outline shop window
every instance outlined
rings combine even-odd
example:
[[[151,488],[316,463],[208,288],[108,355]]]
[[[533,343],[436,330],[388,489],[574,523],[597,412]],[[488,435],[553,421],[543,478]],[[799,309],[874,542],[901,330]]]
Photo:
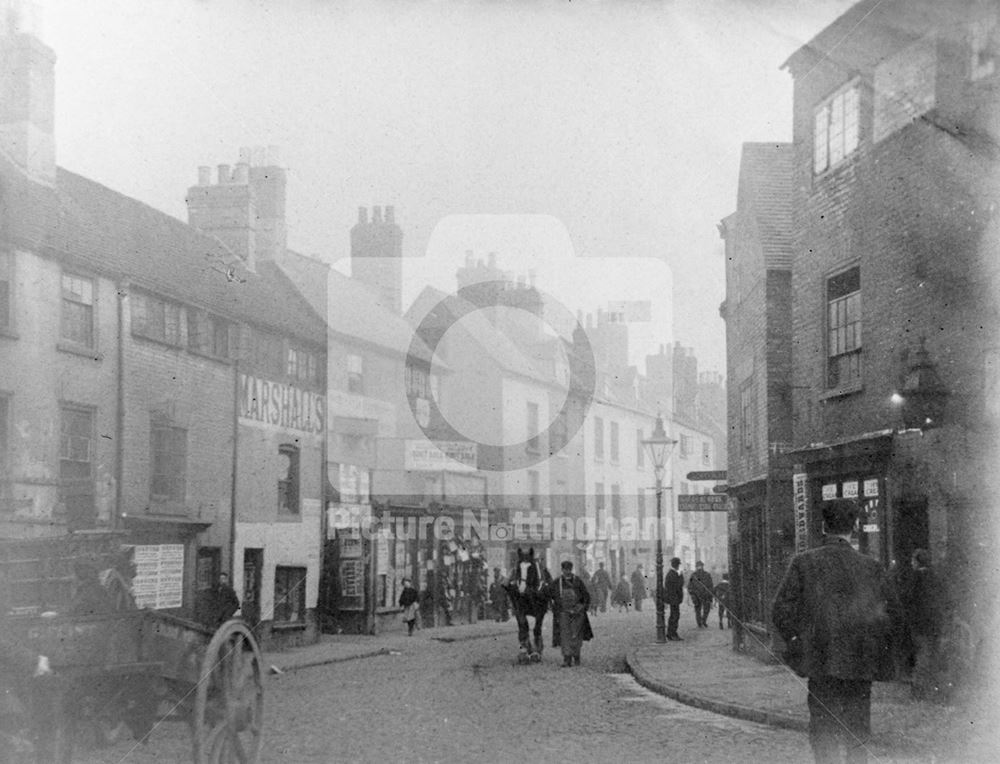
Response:
[[[306,576],[306,568],[278,566],[275,570],[274,605],[273,618],[275,623],[304,623],[306,615],[305,600]]]
[[[60,502],[64,509],[66,521],[71,528],[93,528],[95,517],[94,487],[95,436],[94,432],[95,410],[91,407],[64,405],[61,410],[60,427]]]
[[[299,448],[293,445],[284,444],[279,447],[278,492],[278,510],[280,514],[286,514],[299,515]]]
[[[177,304],[152,295],[136,293],[131,298],[132,312],[132,333],[138,336],[176,346],[182,345],[181,307]]]
[[[539,407],[537,403],[529,402],[526,405],[526,421],[527,441],[526,452],[533,454],[537,454],[540,450],[539,427]]]
[[[86,348],[93,348],[95,344],[94,305],[94,283],[92,279],[69,274],[63,274],[61,282],[61,339]]]
[[[619,423],[612,421],[610,424],[610,430],[609,434],[610,442],[610,461],[615,464],[619,463],[620,459],[619,428]]]
[[[827,280],[827,387],[833,389],[848,387],[860,381],[862,337],[860,268],[854,267]]]
[[[814,113],[814,172],[818,174],[838,164],[858,147],[859,99],[859,87],[856,81],[835,94],[817,107]]]
[[[594,456],[595,460],[603,460],[604,456],[604,423],[602,417],[594,417]]]
[[[8,253],[0,252],[0,332],[7,331],[13,327],[13,257]]]
[[[346,360],[347,362],[347,382],[348,392],[360,395],[363,395],[365,391],[363,363],[363,357],[356,355],[348,355]]]
[[[154,418],[151,424],[151,501],[184,503],[186,491],[187,429],[176,427]]]

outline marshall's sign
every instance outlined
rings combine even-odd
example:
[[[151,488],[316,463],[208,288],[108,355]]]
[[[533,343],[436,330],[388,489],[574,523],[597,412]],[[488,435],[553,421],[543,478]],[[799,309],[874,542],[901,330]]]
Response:
[[[325,400],[322,395],[300,389],[288,384],[266,380],[249,375],[240,374],[240,419],[286,429],[294,429],[312,433],[322,433],[325,426]]]

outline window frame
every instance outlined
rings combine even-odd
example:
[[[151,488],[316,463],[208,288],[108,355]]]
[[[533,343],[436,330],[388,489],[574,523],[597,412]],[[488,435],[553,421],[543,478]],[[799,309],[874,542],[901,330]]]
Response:
[[[289,458],[288,470],[284,478],[279,475],[277,482],[277,496],[276,507],[279,516],[296,518],[301,517],[301,449],[296,445],[288,443],[282,443],[278,447],[279,466],[281,457],[285,456]]]
[[[594,461],[603,461],[604,457],[604,422],[603,418],[599,416],[595,416],[593,422],[594,448]]]
[[[59,501],[63,509],[63,517],[69,526],[76,528],[92,528],[96,519],[96,488],[95,484],[97,455],[97,406],[61,401],[59,406],[60,410],[59,463]],[[87,459],[70,458],[75,448],[70,442],[68,454],[65,449],[67,436],[76,438],[85,437],[87,442]],[[67,433],[67,415],[86,416],[88,432],[84,435]],[[67,500],[81,496],[90,497],[86,508],[88,517],[80,518],[80,509],[71,509]],[[87,475],[67,475],[66,463],[87,464]]]
[[[187,305],[186,309],[187,333],[186,344],[189,351],[214,358],[228,360],[234,356],[234,322],[210,312]],[[225,346],[220,348],[224,340]]]
[[[178,426],[160,415],[152,415],[150,423],[150,503],[184,505],[186,500],[188,449],[188,429]],[[157,490],[159,480],[159,486],[166,484],[168,488],[167,492]],[[176,467],[175,471],[168,470],[171,466]]]
[[[89,350],[96,350],[98,342],[97,331],[97,314],[98,292],[96,279],[73,271],[63,270],[60,274],[60,316],[59,341],[73,348],[79,348]],[[67,336],[67,327],[70,320],[70,312],[68,305],[83,306],[89,313],[89,325],[86,329],[87,339],[83,341],[72,336]],[[67,290],[67,281],[84,283],[89,285],[90,291],[89,303],[82,299],[76,299],[75,293]]]
[[[539,430],[540,422],[540,405],[536,402],[530,401],[526,401],[526,430],[525,449],[528,454],[539,454],[541,450],[541,442]]]
[[[346,385],[347,392],[356,395],[365,395],[364,362],[363,356],[355,354],[347,354],[345,359]]]
[[[177,348],[186,347],[190,349],[188,316],[184,307],[178,302],[151,292],[137,291],[132,295],[131,310],[131,332],[133,336]],[[172,327],[174,332],[168,331]]]
[[[852,389],[860,386],[862,382],[863,326],[863,290],[859,263],[827,275],[824,281],[824,306],[825,390],[837,390]],[[834,285],[835,281],[850,280],[847,286]],[[856,281],[856,288],[850,289],[851,281]]]
[[[813,175],[818,177],[838,167],[855,153],[861,145],[860,125],[861,103],[860,78],[855,78],[841,86],[815,105],[812,111],[812,163]],[[848,121],[849,105],[846,100],[847,95],[852,96],[853,124]],[[834,158],[834,135],[839,136],[839,157]],[[824,115],[822,131],[820,129],[820,115]],[[820,158],[822,144],[822,161]]]

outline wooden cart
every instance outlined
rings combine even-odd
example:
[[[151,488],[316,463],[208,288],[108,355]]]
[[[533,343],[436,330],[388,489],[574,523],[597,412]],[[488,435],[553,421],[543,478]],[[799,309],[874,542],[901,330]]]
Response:
[[[239,619],[229,620],[213,632],[199,623],[160,611],[134,609],[130,598],[120,592],[112,600],[117,610],[89,615],[63,615],[55,611],[36,612],[27,607],[6,608],[0,628],[5,646],[15,646],[20,655],[45,656],[53,673],[35,677],[30,670],[20,681],[12,681],[13,673],[5,672],[25,712],[42,731],[38,742],[49,749],[44,755],[61,764],[71,761],[77,736],[86,725],[109,731],[124,724],[142,741],[162,722],[170,720],[186,721],[191,732],[194,764],[225,762],[256,762],[262,742],[263,689],[261,652],[251,629]],[[111,575],[110,586],[120,588]],[[44,587],[49,579],[37,579]]]

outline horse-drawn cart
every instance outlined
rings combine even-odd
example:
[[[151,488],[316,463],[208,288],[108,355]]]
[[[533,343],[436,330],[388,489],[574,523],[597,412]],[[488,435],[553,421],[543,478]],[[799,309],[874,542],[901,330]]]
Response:
[[[42,611],[23,605],[3,608],[0,635],[3,647],[4,677],[8,697],[13,694],[28,728],[32,730],[39,760],[71,762],[74,745],[84,730],[98,731],[98,737],[127,725],[137,740],[145,740],[155,727],[166,720],[182,720],[188,724],[193,744],[193,761],[197,764],[212,762],[256,762],[261,746],[263,693],[260,649],[250,629],[240,620],[229,620],[214,632],[199,623],[160,611],[129,608],[130,598],[109,597],[110,607],[104,612]],[[11,600],[11,586],[16,584],[8,564],[0,589],[7,583],[7,605]],[[33,582],[43,589],[49,579],[36,577]]]

